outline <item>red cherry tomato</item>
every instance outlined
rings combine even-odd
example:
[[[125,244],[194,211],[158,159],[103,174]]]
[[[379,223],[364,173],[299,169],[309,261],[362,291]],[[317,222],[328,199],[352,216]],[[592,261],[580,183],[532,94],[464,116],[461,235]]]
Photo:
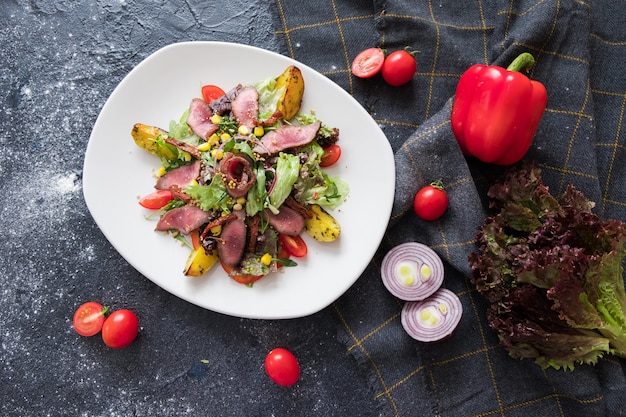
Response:
[[[108,309],[101,304],[96,302],[87,302],[78,307],[74,314],[73,321],[73,327],[78,334],[82,336],[92,336],[100,332],[103,326]]]
[[[416,72],[417,64],[413,54],[406,49],[395,51],[388,55],[385,60],[382,67],[382,75],[384,80],[391,86],[400,86],[410,81]]]
[[[167,203],[173,199],[173,193],[169,190],[158,190],[143,197],[139,200],[139,204],[143,207],[148,209],[157,210],[163,208]]]
[[[385,59],[384,52],[379,48],[368,48],[359,53],[355,58],[352,63],[351,69],[353,74],[357,77],[362,78],[369,78],[379,73],[383,65]]]
[[[320,165],[322,167],[329,167],[337,162],[341,154],[341,146],[334,144],[324,147],[324,153],[321,158]]]
[[[231,275],[234,268],[223,263],[220,264],[224,270],[229,276],[233,280],[241,284],[248,285],[252,284],[260,279],[264,277],[264,275],[255,275],[245,274]]]
[[[292,236],[284,234],[279,234],[278,236],[281,247],[283,249],[291,256],[299,258],[306,256],[308,252],[308,249],[305,241],[304,241],[300,235]]]
[[[137,316],[131,311],[126,309],[117,310],[110,314],[104,322],[102,329],[102,337],[105,344],[112,348],[123,348],[129,345],[135,340],[139,328]]]
[[[447,194],[440,183],[438,182],[422,188],[418,191],[414,199],[414,209],[417,215],[422,219],[428,221],[436,220],[444,214],[448,207],[449,200]]]
[[[294,355],[289,351],[283,348],[275,348],[267,354],[265,361],[265,370],[270,379],[277,384],[283,386],[292,386],[297,382],[300,376],[300,367],[298,362]]]
[[[201,90],[203,99],[207,103],[209,103],[224,95],[225,93],[221,88],[215,85],[204,85]]]

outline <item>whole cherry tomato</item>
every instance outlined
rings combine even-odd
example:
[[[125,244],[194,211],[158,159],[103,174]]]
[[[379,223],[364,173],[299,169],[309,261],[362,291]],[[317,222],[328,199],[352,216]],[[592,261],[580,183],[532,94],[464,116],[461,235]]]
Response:
[[[355,58],[352,63],[351,69],[353,74],[357,77],[362,78],[370,78],[377,74],[381,69],[385,60],[384,51],[379,48],[368,48],[359,53]]]
[[[414,201],[414,209],[417,215],[422,219],[428,221],[432,221],[438,219],[444,214],[448,207],[449,202],[447,194],[440,181],[438,181],[420,189],[415,196]]]
[[[221,88],[215,85],[204,85],[201,90],[203,99],[207,103],[209,103],[224,95],[225,93]]]
[[[73,327],[78,334],[82,336],[92,336],[100,332],[103,326],[108,311],[108,307],[104,307],[102,304],[95,302],[87,302],[78,307],[78,308],[75,312],[73,318]]]
[[[283,386],[292,386],[299,380],[300,374],[300,367],[298,361],[292,353],[286,349],[282,348],[275,348],[267,354],[265,361],[265,370],[270,379],[277,384]]]
[[[384,80],[391,86],[400,86],[410,81],[416,72],[417,64],[414,55],[418,51],[410,51],[407,47],[403,50],[394,51],[386,57],[382,67],[382,75]]]
[[[129,345],[135,340],[139,328],[137,316],[131,311],[126,309],[117,310],[110,314],[104,322],[102,329],[102,337],[105,344],[112,348],[123,348]]]
[[[324,153],[321,159],[320,163],[320,167],[327,167],[331,166],[337,162],[341,154],[341,147],[335,143],[324,148]]]

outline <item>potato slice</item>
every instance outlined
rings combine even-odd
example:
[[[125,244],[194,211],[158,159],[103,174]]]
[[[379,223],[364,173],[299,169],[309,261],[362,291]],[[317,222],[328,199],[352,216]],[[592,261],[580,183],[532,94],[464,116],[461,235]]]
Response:
[[[165,138],[168,134],[168,132],[164,130],[154,126],[144,125],[146,124],[136,123],[132,129],[131,134],[136,144],[148,152],[155,155],[157,154],[156,149],[156,145],[155,141],[159,135],[163,135]]]
[[[318,205],[311,205],[310,211],[313,217],[305,219],[305,231],[313,238],[318,241],[325,242],[331,242],[335,240],[339,237],[341,230],[340,224],[336,221],[337,220]]]
[[[214,251],[209,254],[206,253],[204,247],[200,246],[200,247],[193,249],[188,258],[186,262],[184,270],[184,274],[188,276],[200,276],[206,273],[217,261],[218,257],[215,251]]]
[[[281,111],[283,118],[287,120],[291,119],[299,112],[304,92],[304,80],[301,71],[295,66],[291,65],[285,69],[285,70],[276,80],[275,89],[284,88],[284,91],[280,99],[277,104],[277,110]]]

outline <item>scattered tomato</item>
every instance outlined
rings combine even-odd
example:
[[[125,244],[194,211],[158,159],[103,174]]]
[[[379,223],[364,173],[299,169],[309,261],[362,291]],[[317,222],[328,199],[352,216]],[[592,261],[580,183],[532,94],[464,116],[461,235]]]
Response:
[[[74,314],[73,321],[73,327],[78,334],[82,336],[92,336],[100,332],[103,326],[108,311],[108,307],[104,307],[102,304],[95,302],[87,302],[78,307]]]
[[[173,199],[173,193],[169,190],[158,190],[145,196],[140,199],[139,203],[142,207],[153,210],[157,210],[162,208],[169,202]]]
[[[403,50],[394,51],[387,56],[382,66],[382,75],[384,80],[391,86],[400,86],[410,81],[416,72],[417,64],[414,55],[417,51],[410,51],[407,47]]]
[[[117,310],[110,314],[104,322],[102,329],[102,337],[105,344],[112,348],[123,348],[129,345],[135,340],[139,328],[137,316],[131,311],[126,309]]]
[[[351,69],[353,74],[357,77],[362,78],[369,78],[379,73],[383,65],[384,59],[385,61],[384,51],[379,48],[368,48],[359,53],[355,58],[352,63]]]
[[[247,274],[231,275],[233,268],[223,263],[220,264],[224,270],[229,276],[233,280],[241,284],[250,285],[264,277],[264,275],[253,275]]]
[[[432,221],[438,219],[444,214],[448,207],[449,202],[447,194],[440,181],[438,181],[419,190],[414,199],[414,209],[417,215],[422,219],[428,221]]]
[[[283,348],[275,348],[267,354],[265,361],[265,370],[270,379],[277,384],[283,386],[292,386],[297,382],[300,376],[300,367],[298,362],[294,355],[289,351]]]
[[[287,235],[282,233],[278,235],[280,246],[291,256],[299,258],[306,256],[308,252],[308,249],[305,241],[299,235],[293,236]]]
[[[327,167],[331,166],[337,162],[341,154],[341,147],[335,143],[324,148],[324,153],[321,158],[320,165],[322,167]]]
[[[203,99],[207,103],[209,103],[224,95],[225,93],[221,88],[215,85],[204,85],[201,90]]]

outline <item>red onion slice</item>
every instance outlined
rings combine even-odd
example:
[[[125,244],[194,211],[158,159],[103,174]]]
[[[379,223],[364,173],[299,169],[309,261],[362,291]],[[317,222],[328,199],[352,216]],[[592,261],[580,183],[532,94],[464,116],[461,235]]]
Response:
[[[417,301],[422,300],[433,294],[442,285],[444,276],[444,268],[440,257],[429,247],[423,244],[415,242],[407,242],[392,248],[383,259],[381,267],[381,274],[384,285],[392,295],[406,301]]]
[[[406,332],[414,339],[424,342],[432,342],[444,339],[451,335],[459,323],[462,315],[462,306],[459,298],[455,293],[445,288],[441,288],[431,296],[425,300],[414,302],[406,302],[402,310],[401,317],[401,323]]]

